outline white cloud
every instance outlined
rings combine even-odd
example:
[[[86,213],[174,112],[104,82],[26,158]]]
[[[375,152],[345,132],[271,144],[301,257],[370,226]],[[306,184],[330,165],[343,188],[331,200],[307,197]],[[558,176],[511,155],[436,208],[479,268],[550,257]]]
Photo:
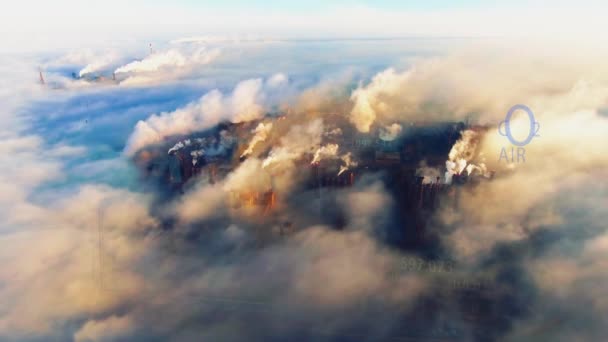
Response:
[[[265,87],[262,79],[251,79],[239,82],[230,96],[225,96],[218,90],[213,90],[202,96],[197,102],[193,102],[184,107],[172,112],[156,114],[143,121],[138,122],[125,147],[125,154],[131,155],[148,145],[160,142],[165,138],[172,135],[185,134],[209,128],[223,120],[234,122],[248,121],[262,117],[270,104],[266,102],[266,93],[273,90]]]
[[[161,71],[177,71],[183,68],[189,70],[201,65],[208,64],[218,57],[220,53],[219,49],[215,49],[209,50],[204,47],[202,47],[189,53],[185,53],[175,49],[170,49],[166,51],[159,52],[155,52],[141,60],[131,62],[116,69],[114,73],[141,73]]]
[[[79,342],[113,341],[119,339],[125,335],[129,334],[133,328],[133,323],[128,316],[122,317],[112,316],[102,320],[94,320],[86,322],[74,335],[74,341]]]

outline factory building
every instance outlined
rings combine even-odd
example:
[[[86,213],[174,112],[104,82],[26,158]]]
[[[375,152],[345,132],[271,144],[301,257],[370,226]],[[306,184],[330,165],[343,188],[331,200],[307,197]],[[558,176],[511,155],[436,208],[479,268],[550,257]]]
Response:
[[[311,164],[312,155],[297,161],[298,167],[306,177],[303,183],[303,190],[325,189],[321,191],[312,191],[320,197],[326,196],[333,191],[355,186],[360,179],[371,173],[383,181],[385,188],[392,196],[396,210],[407,230],[414,233],[407,238],[414,242],[424,240],[426,221],[440,205],[458,205],[458,192],[457,187],[467,182],[467,176],[454,175],[451,184],[445,184],[442,176],[429,179],[417,174],[421,162],[440,170],[445,170],[445,160],[451,148],[460,136],[460,132],[467,127],[462,123],[449,123],[429,125],[412,125],[405,127],[401,135],[388,139],[377,130],[366,134],[358,132],[350,125],[341,125],[337,116],[334,122],[326,122],[326,130],[340,134],[325,134],[322,144],[336,144],[344,151],[348,151],[356,162],[347,167],[337,158],[327,158]],[[259,122],[254,121],[240,124],[222,124],[206,132],[176,139],[170,143],[156,151],[142,151],[136,159],[138,164],[144,165],[144,175],[158,180],[160,184],[175,194],[183,192],[193,178],[204,179],[211,184],[221,181],[245,159],[242,154],[251,138],[252,132]],[[258,207],[263,214],[270,214],[283,199],[270,187],[264,191],[235,193],[230,193],[228,206],[232,208]],[[325,211],[320,204],[318,215],[323,216]],[[275,125],[286,123],[277,118]]]

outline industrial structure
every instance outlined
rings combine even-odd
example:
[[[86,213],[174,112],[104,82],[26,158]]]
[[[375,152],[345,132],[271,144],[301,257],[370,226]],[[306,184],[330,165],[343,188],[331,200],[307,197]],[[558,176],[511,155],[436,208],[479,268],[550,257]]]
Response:
[[[360,133],[340,116],[330,116],[323,117],[326,131],[340,134],[324,134],[322,145],[334,144],[339,146],[340,151],[348,151],[354,161],[347,168],[339,158],[327,158],[314,162],[312,154],[303,156],[296,161],[301,180],[297,191],[310,193],[317,197],[319,223],[325,222],[324,217],[335,214],[327,201],[336,196],[343,189],[355,186],[360,180],[370,175],[380,178],[394,202],[396,219],[409,235],[398,239],[417,245],[423,244],[427,238],[425,226],[433,213],[440,205],[458,205],[459,186],[468,182],[467,173],[455,174],[448,185],[441,172],[432,177],[419,173],[421,163],[444,173],[447,155],[464,130],[472,128],[461,122],[437,124],[411,124],[405,127],[399,137],[389,140],[380,138],[378,130],[367,133]],[[246,150],[257,126],[264,122],[272,122],[275,126],[284,125],[288,128],[291,123],[280,116],[275,118],[239,123],[222,123],[211,129],[191,135],[171,138],[162,144],[144,149],[134,157],[145,178],[156,184],[170,196],[177,196],[190,186],[193,179],[202,180],[212,184],[219,183],[248,158]],[[230,190],[227,207],[234,209],[255,208],[264,216],[272,215],[279,204],[289,200],[277,192],[272,184],[265,189]],[[262,158],[269,153],[271,146],[257,149]]]
[[[458,208],[460,193],[474,178],[465,172],[453,175],[449,184],[440,172],[432,177],[420,173],[421,163],[438,171],[445,171],[447,155],[465,130],[472,128],[465,123],[415,124],[405,127],[401,136],[391,140],[379,139],[377,130],[366,134],[357,132],[352,126],[337,119],[325,121],[325,130],[341,133],[324,135],[321,145],[338,144],[341,151],[351,153],[354,162],[347,169],[339,158],[326,158],[314,162],[314,153],[305,154],[295,162],[300,176],[295,194],[282,194],[271,186],[265,189],[227,190],[226,208],[231,214],[236,212],[256,215],[256,223],[270,229],[254,229],[261,243],[270,243],[297,231],[296,219],[289,215],[304,215],[309,222],[339,229],[348,225],[346,215],[334,204],[369,178],[382,182],[384,189],[391,197],[391,235],[384,241],[398,248],[424,255],[425,251],[437,250],[436,237],[428,228],[435,212],[441,207]],[[178,196],[191,186],[193,180],[204,181],[210,184],[220,183],[247,160],[246,150],[260,121],[237,123],[224,123],[204,132],[172,138],[163,144],[140,151],[134,158],[145,178],[153,181],[170,196]],[[438,291],[448,291],[466,320],[485,322],[499,319],[492,309],[496,296],[487,286],[470,285],[455,278],[445,282],[447,287]],[[419,302],[416,314],[433,315],[441,311],[442,302],[436,298],[425,298]],[[272,146],[258,148],[258,158],[267,157]],[[302,201],[307,202],[308,208],[299,208]],[[292,204],[292,211],[281,212]],[[294,197],[306,200],[292,202]],[[297,207],[299,213],[294,213],[293,207]],[[235,220],[243,219],[240,214]],[[280,123],[284,119],[276,119]]]

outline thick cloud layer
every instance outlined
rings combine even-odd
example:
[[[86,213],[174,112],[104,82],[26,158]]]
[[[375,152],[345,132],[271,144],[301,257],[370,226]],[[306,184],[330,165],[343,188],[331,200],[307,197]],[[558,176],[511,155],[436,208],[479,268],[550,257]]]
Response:
[[[4,266],[0,271],[0,339],[11,341],[152,341],[385,340],[421,336],[470,341],[600,340],[607,334],[607,221],[608,119],[608,75],[597,59],[564,56],[549,63],[534,54],[519,56],[491,49],[420,59],[410,67],[383,65],[375,76],[350,71],[350,64],[333,78],[321,69],[313,81],[277,72],[307,67],[301,61],[259,74],[243,72],[221,86],[194,86],[188,82],[158,86],[151,83],[141,88],[107,86],[57,89],[35,84],[36,73],[29,60],[6,60],[11,87],[2,87],[0,202],[0,258]],[[390,237],[399,222],[415,221],[397,208],[394,186],[381,171],[357,179],[353,186],[322,192],[303,185],[302,158],[313,164],[331,159],[348,166],[357,162],[344,145],[323,142],[327,137],[346,134],[332,125],[339,120],[352,123],[354,132],[379,132],[376,138],[389,142],[411,133],[412,124],[470,121],[472,129],[464,132],[445,159],[454,164],[439,170],[420,162],[419,174],[432,180],[444,174],[459,175],[471,165],[485,169],[475,181],[454,184],[439,200],[437,210],[428,215],[429,244],[419,249],[391,244]],[[244,123],[261,120],[249,128],[250,136],[236,156],[248,157],[222,179],[194,178],[181,195],[169,196],[146,185],[131,158],[142,150],[212,128],[224,121]],[[498,128],[508,109],[519,102],[529,106],[540,125],[539,134],[525,148],[525,161]],[[168,50],[122,66],[124,73],[158,73],[207,59]],[[271,188],[284,199],[271,214],[260,208],[235,208],[229,204],[234,194],[264,192]],[[513,117],[513,134],[520,139],[529,129],[525,114]],[[466,316],[471,303],[487,303],[484,322]],[[336,222],[322,221],[318,212],[329,212]],[[89,59],[71,63],[95,69]],[[483,286],[470,285],[478,278],[489,279]],[[509,159],[500,158],[504,147]]]
[[[548,49],[549,53],[561,53],[563,58],[551,59],[533,49],[518,54],[512,49],[504,48],[488,51],[463,52],[445,57],[421,61],[407,70],[399,71],[394,68],[389,68],[375,75],[368,84],[360,85],[351,95],[353,107],[349,116],[359,131],[368,132],[372,124],[390,125],[395,122],[417,122],[458,121],[468,118],[483,123],[495,123],[503,119],[510,107],[519,103],[524,103],[538,111],[542,105],[543,110],[562,111],[551,115],[558,116],[569,114],[576,110],[573,106],[596,108],[603,105],[603,95],[606,79],[606,71],[596,56],[582,58],[560,50]],[[580,96],[575,101],[574,96]]]

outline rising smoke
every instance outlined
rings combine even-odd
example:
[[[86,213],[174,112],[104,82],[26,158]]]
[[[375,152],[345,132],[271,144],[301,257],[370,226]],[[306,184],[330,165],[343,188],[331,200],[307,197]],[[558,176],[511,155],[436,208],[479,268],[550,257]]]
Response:
[[[260,118],[264,115],[264,111],[270,108],[272,104],[266,102],[267,92],[272,91],[272,87],[266,86],[262,79],[251,79],[240,82],[228,97],[218,90],[213,90],[202,96],[199,100],[173,112],[156,114],[143,121],[138,122],[133,133],[129,138],[124,151],[126,155],[131,155],[147,145],[158,143],[168,136],[182,135],[206,129],[218,124],[223,121],[236,122],[248,121]]]
[[[139,61],[131,62],[116,69],[114,73],[136,73],[155,72],[161,70],[177,69],[186,67],[190,68],[210,63],[220,55],[220,51],[216,49],[209,50],[203,47],[194,51],[189,55],[185,55],[178,50],[172,49],[162,52],[156,52]]]
[[[340,90],[322,97],[330,81],[302,90],[295,100],[281,99],[293,107],[277,116],[275,95],[291,85],[284,73],[262,78],[245,78],[228,93],[214,89],[179,109],[158,112],[137,123],[126,141],[121,160],[134,161],[139,175],[151,172],[137,163],[146,152],[162,161],[186,153],[193,165],[210,170],[211,160],[236,159],[223,178],[196,176],[178,194],[127,189],[87,181],[59,191],[43,189],[48,183],[61,184],[71,160],[90,150],[59,144],[47,147],[39,136],[19,136],[7,129],[2,130],[2,230],[0,259],[7,261],[0,272],[0,298],[5,305],[0,318],[0,338],[8,340],[144,341],[155,340],[279,340],[379,340],[426,334],[469,341],[501,340],[532,341],[545,337],[559,341],[595,341],[606,337],[606,259],[608,255],[606,228],[608,192],[604,181],[608,167],[607,147],[608,74],[598,61],[544,63],[476,51],[470,55],[456,55],[421,61],[406,70],[386,69],[352,91]],[[371,139],[389,147],[417,134],[411,123],[465,122],[469,118],[475,127],[460,131],[438,162],[416,162],[415,168],[429,186],[448,188],[426,220],[424,245],[416,249],[393,237],[419,227],[409,212],[400,212],[396,188],[405,185],[382,169],[357,178],[353,185],[329,191],[309,185],[315,165],[338,163],[334,178],[365,163],[350,140]],[[530,105],[542,127],[541,137],[526,147],[526,163],[499,162],[500,149],[510,144],[496,129],[510,106],[522,102]],[[122,71],[154,73],[200,58],[174,53],[160,53],[124,66]],[[469,298],[452,288],[481,275],[487,277],[491,295]],[[266,213],[264,206],[236,208],[228,204],[259,200],[249,195],[273,190],[277,196],[275,211]],[[487,306],[485,321],[470,319],[462,313],[472,302]],[[457,175],[471,177],[472,182],[450,186],[433,182],[443,174],[447,184]],[[457,267],[449,272],[424,266],[449,260]],[[403,267],[404,256],[425,261]],[[241,136],[231,133],[232,125],[243,125]],[[11,93],[0,93],[11,104]],[[223,172],[218,161],[214,173]]]

